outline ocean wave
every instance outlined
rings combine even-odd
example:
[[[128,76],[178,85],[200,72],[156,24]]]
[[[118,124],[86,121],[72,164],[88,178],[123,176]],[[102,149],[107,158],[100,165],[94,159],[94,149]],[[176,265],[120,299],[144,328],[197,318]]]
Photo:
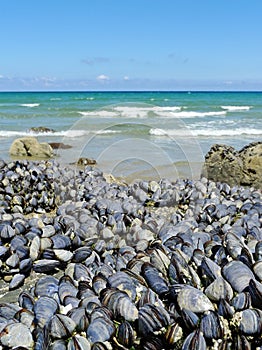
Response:
[[[217,111],[203,112],[189,111],[171,112],[168,111],[164,113],[158,113],[160,116],[168,118],[198,118],[209,117],[224,116],[228,113],[225,111]]]
[[[105,110],[96,111],[98,110],[94,111],[78,111],[78,115],[79,114],[85,117],[98,117],[107,118],[119,116],[114,113],[116,112]]]
[[[148,107],[132,106],[118,106],[114,108],[114,110],[125,113],[127,113],[132,112],[130,113],[137,112],[147,112],[154,111],[152,112],[171,111],[179,111],[183,108],[179,106],[152,106]]]
[[[31,108],[40,106],[40,104],[38,103],[27,103],[23,104],[20,104],[20,106],[27,107]]]
[[[123,131],[117,130],[119,131],[115,130],[108,129],[106,130],[100,130],[95,133],[98,135],[113,134],[121,133]]]
[[[251,106],[221,106],[222,109],[232,112],[233,111],[246,111],[251,109],[253,107]]]
[[[78,111],[79,114],[85,117],[98,117],[107,118],[114,117],[137,118],[145,118],[150,117],[152,113],[157,116],[168,118],[186,118],[205,117],[220,116],[224,116],[228,113],[225,111],[210,111],[206,112],[186,111],[181,109],[187,107],[173,106],[168,106],[162,107],[158,106],[148,107],[138,107],[122,106],[118,106],[110,110],[105,110],[107,109],[102,110],[88,111]]]
[[[189,130],[191,129],[172,129],[166,130],[159,128],[153,128],[149,130],[149,135],[158,136],[175,136],[179,137],[184,136],[193,136],[191,131]]]
[[[161,113],[167,113],[177,111],[179,111],[183,108],[178,106],[162,107],[158,106],[146,107],[123,106],[122,106],[116,106],[118,107],[113,107],[112,110],[108,110],[104,109],[105,110],[85,111],[79,111],[78,113],[86,117],[91,116],[89,117],[95,116],[107,118],[112,117],[116,117],[137,118],[146,118],[150,112],[155,114],[157,115],[161,115]]]
[[[257,136],[262,135],[262,130],[256,129],[243,128],[239,128],[237,129],[226,129],[214,130],[206,129],[192,130],[193,135],[198,136],[213,136],[217,137],[228,136],[233,136],[250,135]]]
[[[83,136],[89,133],[88,131],[82,130],[71,130],[52,132],[39,132],[21,131],[5,130],[1,130],[0,133],[0,137],[4,138],[15,137],[51,137],[73,137],[71,138],[76,137]]]
[[[229,129],[211,130],[213,129],[199,129],[195,130],[189,129],[185,130],[184,128],[183,130],[171,129],[166,130],[159,128],[153,128],[149,130],[149,134],[151,135],[158,136],[181,136],[185,135],[192,136],[213,136],[218,137],[229,136],[233,136],[250,135],[257,136],[262,135],[262,130],[256,129],[251,128],[251,129],[247,128]]]

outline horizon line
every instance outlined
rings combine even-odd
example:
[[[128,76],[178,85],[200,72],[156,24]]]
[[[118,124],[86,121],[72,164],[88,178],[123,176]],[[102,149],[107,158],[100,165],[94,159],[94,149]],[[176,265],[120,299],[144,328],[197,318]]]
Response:
[[[115,90],[111,89],[113,90],[0,90],[0,93],[135,93],[133,92],[140,93],[146,92],[163,93],[194,93],[214,92],[219,93],[242,93],[240,92],[246,93],[250,92],[255,93],[261,93],[262,89],[260,90],[212,90],[214,89],[206,90],[193,90],[195,89],[189,90],[185,89],[185,90],[146,90]]]

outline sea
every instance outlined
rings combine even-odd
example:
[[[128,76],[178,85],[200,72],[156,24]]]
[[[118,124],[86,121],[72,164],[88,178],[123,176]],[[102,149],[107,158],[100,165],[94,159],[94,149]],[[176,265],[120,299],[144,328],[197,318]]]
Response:
[[[158,180],[162,178],[176,179],[181,178],[196,179],[200,177],[205,155],[213,144],[226,144],[239,150],[251,142],[262,141],[262,92],[146,92],[0,92],[0,157],[5,160],[11,160],[9,153],[10,146],[16,138],[31,136],[35,137],[41,142],[61,142],[72,147],[68,149],[57,149],[55,157],[61,165],[73,165],[82,157],[96,160],[99,169],[116,177],[131,181],[135,179]],[[31,128],[42,126],[53,130],[47,132],[32,132]]]

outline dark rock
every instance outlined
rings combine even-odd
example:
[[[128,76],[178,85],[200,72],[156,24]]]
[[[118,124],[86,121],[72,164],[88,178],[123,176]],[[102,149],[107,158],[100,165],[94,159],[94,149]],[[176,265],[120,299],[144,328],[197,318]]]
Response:
[[[213,145],[205,157],[205,162],[202,171],[202,176],[207,177],[207,178],[216,182],[223,182],[227,183],[231,186],[237,185],[246,186],[253,186],[257,188],[262,188],[262,142],[256,142],[248,145],[238,152],[237,150],[230,146],[217,144]]]
[[[73,147],[70,145],[65,144],[61,142],[52,142],[48,144],[54,149],[69,149]]]
[[[92,165],[96,165],[97,164],[96,160],[82,157],[78,159],[77,164],[77,165],[82,166]]]
[[[28,130],[31,132],[38,133],[54,133],[55,131],[56,130],[47,127],[41,126],[37,127],[32,127]]]

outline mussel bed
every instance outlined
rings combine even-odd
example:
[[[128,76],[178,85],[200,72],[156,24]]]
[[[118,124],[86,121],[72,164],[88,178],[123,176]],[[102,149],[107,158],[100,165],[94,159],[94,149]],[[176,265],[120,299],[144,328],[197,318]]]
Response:
[[[109,183],[100,169],[88,167],[81,169],[61,166],[56,160],[33,162],[22,160],[9,162],[0,161],[0,270],[2,282],[8,285],[9,291],[17,291],[16,300],[10,303],[3,294],[0,303],[0,349],[57,349],[61,350],[136,349],[158,350],[163,349],[219,349],[262,349],[262,210],[261,191],[253,188],[231,187],[224,183],[216,183],[203,178],[197,181],[181,180],[137,181],[129,185],[112,179]]]

